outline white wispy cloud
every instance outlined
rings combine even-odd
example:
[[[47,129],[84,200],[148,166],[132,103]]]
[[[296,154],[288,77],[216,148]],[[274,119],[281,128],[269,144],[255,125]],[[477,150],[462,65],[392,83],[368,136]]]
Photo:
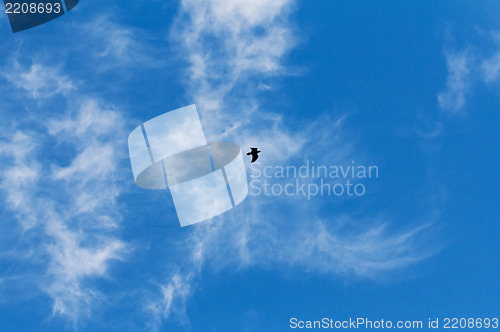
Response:
[[[451,53],[446,55],[447,66],[448,70],[448,75],[446,83],[447,90],[446,90],[438,95],[438,101],[441,108],[457,112],[464,106],[470,83],[470,76],[469,78],[471,62],[470,55],[466,52],[462,52],[458,53]]]
[[[301,162],[306,159],[342,162],[360,154],[355,151],[354,139],[347,139],[345,132],[345,115],[334,119],[324,115],[293,128],[287,121],[285,114],[263,109],[255,93],[262,85],[261,78],[286,74],[285,56],[297,42],[288,18],[294,5],[294,1],[230,1],[226,2],[185,0],[181,2],[181,8],[171,36],[181,44],[181,52],[188,58],[187,85],[188,95],[193,98],[202,114],[202,121],[209,141],[231,140],[244,147],[255,146],[264,151],[260,161],[271,165]],[[226,214],[205,222],[207,227],[192,227],[189,238],[178,247],[178,257],[185,257],[181,261],[176,260],[179,270],[174,273],[168,272],[169,279],[175,276],[184,281],[182,289],[190,289],[177,298],[185,310],[185,301],[194,291],[193,284],[203,269],[278,268],[285,270],[289,267],[320,273],[374,278],[382,273],[399,269],[426,258],[434,252],[431,245],[425,246],[429,227],[418,224],[401,231],[390,230],[394,221],[386,218],[367,217],[360,220],[352,216],[334,214],[327,218],[319,214],[320,203],[297,199],[258,197],[249,196],[241,205]],[[168,304],[174,300],[163,296],[145,305],[149,312],[156,313],[157,328],[166,319],[175,314]],[[171,280],[157,290],[174,287]],[[151,311],[151,307],[162,307],[163,311]]]
[[[157,54],[157,48],[151,47],[148,43],[151,38],[147,33],[138,29],[125,24],[118,23],[114,16],[102,14],[85,23],[79,25],[80,31],[80,38],[86,42],[89,52],[93,57],[96,68],[100,69],[123,68],[122,66],[133,67],[138,65],[152,67],[161,67],[165,62],[164,58]]]
[[[149,326],[156,331],[161,326],[162,320],[168,319],[173,315],[181,324],[188,325],[189,323],[186,317],[186,300],[191,294],[191,279],[194,273],[188,273],[184,274],[180,273],[173,273],[168,282],[163,285],[157,285],[160,291],[158,295],[153,295],[147,302],[145,309],[153,318],[152,324]]]
[[[498,82],[500,75],[500,34],[497,32],[492,32],[487,42],[491,46],[495,49],[494,52],[487,52],[482,50],[492,47],[469,47],[464,50],[450,50],[446,52],[446,61],[448,72],[446,83],[446,89],[437,95],[439,105],[442,110],[451,114],[456,114],[462,112],[473,92],[474,87],[480,82],[491,84]]]
[[[0,75],[7,79],[14,86],[27,92],[31,98],[38,99],[46,99],[58,94],[64,94],[69,92],[75,88],[73,83],[68,76],[61,74],[60,68],[44,66],[38,63],[33,63],[28,68],[15,61],[7,68],[0,71]]]
[[[103,107],[97,100],[90,98],[78,98],[79,104],[74,106],[78,108],[75,118],[64,117],[60,119],[53,119],[48,122],[48,130],[50,134],[57,137],[60,133],[64,137],[71,136],[78,139],[93,140],[97,138],[105,137],[111,133],[110,128],[114,127],[121,128],[123,125],[123,120],[118,112],[114,109],[110,107]]]
[[[500,33],[495,33],[493,38],[496,45],[498,49],[489,58],[483,59],[480,65],[483,72],[485,82],[489,83],[497,81],[500,76]]]
[[[3,168],[1,186],[2,190],[6,195],[6,202],[15,212],[24,229],[32,228],[38,222],[37,213],[33,210],[29,199],[26,199],[26,195],[30,193],[30,188],[38,183],[40,175],[41,167],[39,162],[31,157],[36,145],[34,138],[20,131],[16,131],[12,136],[10,140],[5,139],[0,144],[0,152],[3,157],[7,157],[11,159],[11,163],[5,163]]]
[[[427,247],[426,238],[429,234],[430,223],[398,232],[391,230],[394,222],[375,217],[364,220],[358,220],[348,215],[337,215],[330,218],[322,218],[315,216],[315,212],[292,208],[292,204],[283,204],[293,211],[293,219],[278,218],[279,212],[268,206],[264,209],[256,205],[250,208],[240,209],[237,223],[221,223],[211,227],[199,227],[192,237],[193,265],[206,264],[213,268],[220,269],[228,266],[248,268],[254,266],[262,268],[281,268],[294,267],[317,273],[352,276],[375,279],[385,272],[402,268],[426,258],[435,253],[436,247]],[[267,214],[275,217],[265,218]],[[258,203],[265,204],[262,199]],[[236,253],[228,256],[228,252]]]
[[[81,306],[90,311],[89,303],[98,291],[83,289],[80,283],[87,277],[96,277],[105,275],[111,260],[122,258],[126,251],[124,242],[113,232],[117,227],[121,218],[116,200],[121,190],[114,174],[122,157],[116,152],[120,150],[118,143],[123,131],[123,124],[118,113],[104,109],[94,100],[85,100],[75,117],[64,117],[49,123],[49,133],[64,141],[73,143],[77,151],[68,166],[51,165],[51,178],[59,188],[68,192],[68,201],[64,203],[64,214],[59,213],[53,217],[46,232],[58,241],[47,249],[52,256],[50,272],[58,281],[48,285],[47,290],[55,299],[54,312],[68,315],[75,319],[81,314]]]
[[[241,98],[238,98],[238,112],[230,112],[226,97],[237,86],[245,83],[244,78],[284,74],[283,58],[296,43],[292,30],[289,26],[287,19],[294,4],[293,0],[267,1],[229,1],[223,2],[212,0],[206,1],[184,0],[172,31],[172,38],[181,45],[179,52],[188,59],[188,80],[189,92],[202,113],[209,112],[210,116],[204,118],[208,128],[214,128],[216,123],[235,123],[238,118],[243,119],[241,112],[252,112],[253,106],[243,107]],[[208,136],[217,135],[209,130]],[[252,90],[257,88],[250,86],[246,88]]]
[[[208,141],[230,139],[242,144],[255,144],[270,151],[269,156],[282,160],[300,149],[303,139],[285,127],[281,114],[260,112],[257,100],[251,97],[244,100],[239,94],[236,102],[232,101],[232,93],[239,85],[245,85],[247,79],[284,74],[283,58],[296,42],[287,19],[294,2],[290,0],[278,1],[227,1],[223,3],[213,0],[205,1],[183,0],[170,37],[180,45],[179,52],[188,61],[187,80],[188,93],[197,105]],[[193,272],[199,271],[204,267],[206,244],[193,238],[187,253],[179,248],[179,255],[188,257],[187,264],[180,264],[181,271],[169,274],[172,281],[159,288],[163,295],[165,289],[172,289],[174,277],[183,280],[186,285],[182,288],[186,290],[194,278]],[[156,329],[173,313],[170,304],[175,293],[170,292],[168,296],[162,296],[153,303],[149,300],[145,306],[147,311],[155,316]],[[185,301],[193,290],[189,287],[190,291],[178,296],[179,306],[185,309]],[[259,130],[250,124],[255,118],[262,122]],[[258,83],[255,88],[249,87],[248,91],[257,90]],[[194,237],[203,235],[195,231]],[[214,230],[215,234],[227,235]],[[150,308],[163,308],[157,310]],[[187,272],[181,269],[187,268]]]
[[[123,135],[124,122],[118,112],[104,108],[97,100],[71,95],[71,102],[77,108],[77,112],[69,112],[53,117],[43,114],[30,116],[49,125],[29,131],[4,129],[6,133],[0,144],[0,152],[4,166],[1,176],[1,189],[9,209],[22,227],[19,231],[23,237],[32,239],[31,249],[34,253],[23,258],[22,264],[41,267],[45,272],[32,282],[53,299],[53,315],[62,315],[76,321],[83,317],[89,317],[95,304],[106,296],[91,286],[93,278],[106,276],[112,260],[122,260],[127,251],[125,244],[116,233],[122,217],[116,199],[122,189],[115,174],[121,159],[119,143]],[[69,90],[61,89],[59,82],[66,86],[74,86],[69,78],[48,67],[36,63],[31,66],[30,74],[35,67],[39,79],[31,78],[21,85],[28,96],[37,100],[45,97],[38,94],[61,95]],[[50,158],[46,156],[64,144],[71,149],[59,158]],[[12,77],[24,77],[24,70],[19,67],[19,72]]]
[[[175,260],[179,270],[172,275],[183,281],[183,293],[170,292],[166,301],[163,296],[147,300],[147,311],[154,314],[157,329],[165,319],[180,319],[184,322],[188,314],[185,301],[196,291],[196,282],[201,272],[206,269],[226,274],[228,270],[238,270],[255,268],[278,270],[286,273],[292,270],[305,273],[322,274],[351,278],[378,279],[390,272],[397,271],[430,257],[441,249],[431,240],[436,235],[432,217],[425,223],[416,220],[404,229],[395,230],[396,220],[378,216],[367,216],[360,219],[348,214],[332,214],[328,217],[320,216],[316,210],[319,205],[305,200],[293,200],[286,197],[260,197],[249,196],[244,203],[225,215],[220,216],[198,227],[194,226],[189,236],[177,249],[177,257],[183,257],[181,261]],[[163,289],[173,287],[172,280],[158,288],[163,294]],[[171,310],[168,304],[175,301],[177,310]],[[151,308],[162,308],[163,311],[152,311]]]

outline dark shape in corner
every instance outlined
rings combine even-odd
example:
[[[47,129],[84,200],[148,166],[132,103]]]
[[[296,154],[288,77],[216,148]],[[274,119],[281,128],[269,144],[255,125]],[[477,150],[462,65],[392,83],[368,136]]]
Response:
[[[64,4],[61,0],[4,0],[5,7],[13,33],[14,33],[29,29],[48,22],[63,15],[72,9],[78,4],[79,0],[64,0]]]
[[[258,148],[251,147],[251,151],[246,154],[247,155],[251,155],[252,157],[251,163],[253,163],[257,160],[259,156],[258,155],[261,151],[258,150]]]

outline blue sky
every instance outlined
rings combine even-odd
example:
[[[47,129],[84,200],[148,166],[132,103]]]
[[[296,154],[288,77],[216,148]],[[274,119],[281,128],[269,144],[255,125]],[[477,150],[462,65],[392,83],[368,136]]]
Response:
[[[203,0],[119,2],[82,0],[71,12],[44,25],[12,35],[6,14],[0,21],[0,117],[0,157],[3,167],[0,173],[1,222],[0,245],[0,328],[5,331],[282,331],[290,329],[290,317],[305,320],[367,318],[374,320],[414,320],[498,317],[500,290],[499,246],[500,148],[500,42],[499,5],[497,1],[386,1],[382,2],[263,0],[219,1]],[[195,103],[208,141],[233,141],[245,150],[256,145],[262,152],[256,165],[245,159],[248,176],[268,166],[297,166],[313,161],[319,165],[377,165],[380,177],[356,180],[367,188],[364,196],[322,196],[250,195],[233,210],[195,226],[180,228],[169,191],[144,190],[135,185],[128,157],[127,136],[139,124],[165,112]],[[271,184],[286,185],[290,179],[269,179]]]

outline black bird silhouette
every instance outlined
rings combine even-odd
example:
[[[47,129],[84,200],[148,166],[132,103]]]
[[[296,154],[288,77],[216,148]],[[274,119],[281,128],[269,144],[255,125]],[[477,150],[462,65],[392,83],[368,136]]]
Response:
[[[252,157],[251,163],[253,163],[257,160],[259,156],[258,155],[261,151],[258,150],[258,148],[251,147],[251,151],[246,154],[247,155],[251,155]]]

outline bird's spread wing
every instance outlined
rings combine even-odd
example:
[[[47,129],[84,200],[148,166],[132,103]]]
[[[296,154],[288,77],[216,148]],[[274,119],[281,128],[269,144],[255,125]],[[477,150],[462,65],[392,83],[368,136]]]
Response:
[[[252,163],[256,161],[258,159],[258,155],[257,154],[253,154],[252,157],[251,163],[252,161]]]

